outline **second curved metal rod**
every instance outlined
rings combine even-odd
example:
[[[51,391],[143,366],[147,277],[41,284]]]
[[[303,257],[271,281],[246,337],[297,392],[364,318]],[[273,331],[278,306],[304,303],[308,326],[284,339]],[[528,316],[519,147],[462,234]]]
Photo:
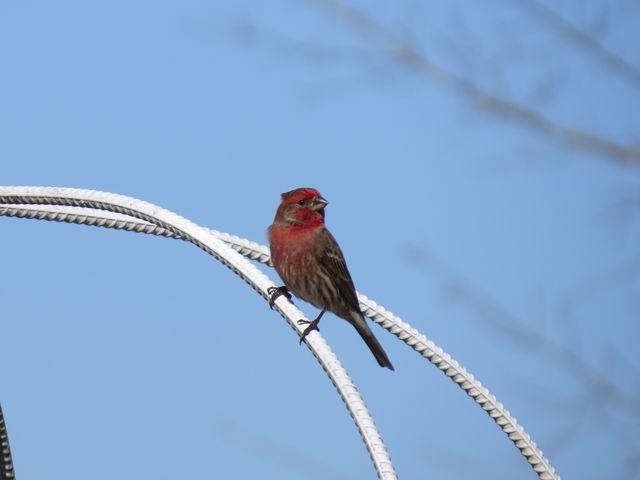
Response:
[[[275,285],[268,277],[228,245],[203,228],[176,214],[152,204],[133,198],[111,193],[77,189],[48,187],[0,187],[0,204],[21,205],[56,205],[66,207],[79,207],[113,213],[140,220],[145,224],[156,225],[170,232],[175,236],[187,240],[211,255],[234,272],[264,298],[269,299],[268,289]],[[363,440],[378,476],[382,480],[398,480],[394,468],[381,436],[363,400],[348,374],[322,336],[315,331],[307,337],[305,343],[318,361],[341,397]],[[283,297],[279,297],[274,304],[274,309],[280,313],[295,331],[302,333],[296,321],[305,316],[295,305]]]
[[[1,404],[0,406],[0,480],[11,480],[15,479],[15,474],[7,430],[3,412]]]
[[[441,348],[413,327],[362,294],[358,294],[362,310],[365,315],[396,336],[434,365],[452,380],[486,412],[509,438],[542,480],[561,480],[551,464],[524,429],[504,406],[470,373]],[[85,208],[66,209],[62,212],[60,207],[13,205],[0,205],[0,215],[79,223],[177,238],[182,238],[159,226],[106,212],[91,212]],[[222,240],[243,255],[259,262],[270,265],[269,249],[265,246],[226,233],[210,230],[211,234]]]

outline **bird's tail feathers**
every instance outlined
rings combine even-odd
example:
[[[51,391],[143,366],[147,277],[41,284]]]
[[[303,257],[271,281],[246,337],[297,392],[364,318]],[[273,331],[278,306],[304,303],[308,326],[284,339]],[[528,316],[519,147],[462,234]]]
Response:
[[[395,370],[383,348],[366,322],[366,321],[362,314],[359,312],[352,311],[350,316],[352,320],[350,323],[352,323],[373,354],[380,366]]]

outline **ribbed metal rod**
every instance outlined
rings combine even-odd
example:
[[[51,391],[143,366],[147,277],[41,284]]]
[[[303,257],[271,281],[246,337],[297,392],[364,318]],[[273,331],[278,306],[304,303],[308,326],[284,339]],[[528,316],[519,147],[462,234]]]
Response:
[[[268,277],[228,245],[203,228],[176,214],[152,204],[129,197],[110,193],[87,190],[47,187],[0,187],[0,204],[58,205],[102,210],[128,216],[160,227],[192,243],[211,255],[237,274],[266,300],[270,299],[268,289],[276,285]],[[378,476],[382,480],[396,480],[397,476],[381,436],[360,394],[334,353],[319,332],[313,331],[304,341],[319,362],[340,395],[362,438],[371,458]],[[300,336],[303,328],[296,323],[298,319],[304,318],[304,314],[282,295],[275,302],[274,309],[280,313]]]
[[[0,480],[15,480],[15,474],[9,441],[7,429],[1,404],[0,405]]]
[[[524,429],[504,406],[469,372],[440,347],[416,329],[362,294],[358,294],[361,308],[365,315],[396,336],[434,365],[455,383],[484,410],[509,438],[542,480],[561,480],[551,464]],[[114,228],[165,236],[176,236],[160,227],[142,222],[130,217],[84,208],[74,208],[58,206],[28,205],[0,205],[0,215],[88,224],[110,228]],[[270,265],[269,247],[235,236],[214,230],[207,230],[213,235],[222,240],[241,254],[259,262]]]

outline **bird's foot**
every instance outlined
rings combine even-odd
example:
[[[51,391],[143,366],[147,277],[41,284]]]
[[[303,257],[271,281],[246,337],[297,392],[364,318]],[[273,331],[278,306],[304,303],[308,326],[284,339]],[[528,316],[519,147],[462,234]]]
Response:
[[[285,285],[278,287],[269,287],[267,292],[270,296],[269,301],[269,305],[272,310],[276,299],[282,295],[285,295],[291,301],[292,297]]]
[[[320,318],[316,318],[315,320],[311,321],[303,319],[298,320],[297,323],[299,325],[308,325],[303,331],[301,335],[299,343],[301,344],[306,337],[311,331],[315,330],[320,331],[318,326]]]
[[[302,333],[300,340],[300,344],[311,331],[315,330],[319,331],[318,325],[320,320],[324,314],[326,310],[324,308],[316,318],[312,321],[301,319],[297,321],[297,325],[303,325],[307,324],[308,326]]]

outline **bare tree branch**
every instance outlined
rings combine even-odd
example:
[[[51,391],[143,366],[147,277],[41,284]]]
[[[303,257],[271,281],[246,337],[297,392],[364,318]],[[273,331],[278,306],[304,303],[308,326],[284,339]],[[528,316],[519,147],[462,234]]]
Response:
[[[640,167],[640,147],[622,144],[598,135],[558,123],[535,111],[498,96],[482,88],[432,60],[427,55],[392,31],[367,13],[339,0],[310,0],[327,9],[351,26],[355,31],[387,46],[385,50],[395,63],[411,68],[426,75],[437,79],[494,115],[515,121],[522,126],[536,131],[577,150],[599,155],[624,166]]]
[[[551,28],[563,35],[584,50],[596,58],[609,68],[617,72],[633,84],[635,88],[640,88],[640,69],[633,65],[623,58],[610,50],[600,43],[593,37],[584,31],[577,28],[566,20],[555,11],[537,0],[519,0],[522,5],[534,14],[542,21]]]
[[[606,400],[617,408],[637,416],[640,411],[640,397],[631,394],[612,381],[608,376],[591,365],[574,349],[564,345],[536,329],[530,327],[528,323],[502,305],[479,287],[464,277],[439,262],[423,248],[412,246],[409,253],[413,264],[420,267],[435,269],[445,282],[445,287],[450,296],[462,305],[466,306],[474,313],[497,332],[509,338],[524,350],[554,362],[572,376],[581,382],[584,390]]]
[[[547,441],[557,451],[566,448],[590,422],[598,429],[599,436],[605,435],[609,441],[619,436],[623,457],[612,473],[601,478],[625,478],[632,479],[640,477],[640,447],[635,434],[640,416],[640,392],[633,386],[627,388],[610,373],[615,370],[621,371],[628,384],[636,375],[635,368],[624,368],[618,363],[605,358],[600,362],[604,368],[593,365],[575,346],[566,345],[532,326],[476,285],[435,258],[425,248],[410,246],[408,253],[412,264],[420,269],[435,271],[444,283],[444,289],[454,300],[468,308],[473,314],[496,332],[503,335],[523,351],[550,362],[577,381],[579,390],[567,396],[552,390],[545,391],[545,385],[539,385],[526,389],[528,397],[535,391],[541,397],[536,400],[538,405],[546,402],[550,408],[561,409],[567,425],[559,430]]]

